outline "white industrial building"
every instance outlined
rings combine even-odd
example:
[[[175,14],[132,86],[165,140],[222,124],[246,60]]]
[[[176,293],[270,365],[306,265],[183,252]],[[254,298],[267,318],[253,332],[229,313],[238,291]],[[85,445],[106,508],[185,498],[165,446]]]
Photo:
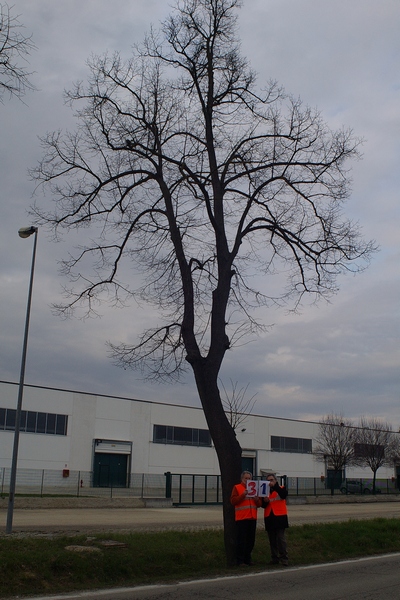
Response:
[[[131,473],[162,474],[166,472],[189,474],[219,475],[219,466],[203,413],[200,408],[114,397],[37,386],[25,385],[24,389],[18,460],[18,469],[39,469],[63,472],[74,471],[90,472],[93,486],[125,486]],[[248,415],[236,434],[243,450],[243,465],[257,475],[270,470],[289,477],[319,478],[326,475],[327,465],[317,461],[312,453],[313,445],[319,427],[317,423],[255,415]],[[11,465],[18,387],[16,383],[0,382],[0,469],[8,469]],[[378,475],[380,479],[398,477],[396,465],[391,468],[380,468]],[[348,477],[370,477],[372,472],[360,469],[349,469]]]

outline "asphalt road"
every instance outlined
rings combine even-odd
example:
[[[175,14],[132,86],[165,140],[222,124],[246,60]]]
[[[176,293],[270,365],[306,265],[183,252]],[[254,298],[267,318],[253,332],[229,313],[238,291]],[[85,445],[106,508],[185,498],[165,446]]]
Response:
[[[93,508],[25,509],[18,509],[14,511],[13,529],[14,533],[23,532],[41,532],[46,533],[68,532],[119,531],[123,530],[134,531],[153,531],[163,529],[195,529],[207,527],[222,527],[222,508],[218,506],[191,506],[189,507],[144,509],[140,508]],[[372,503],[290,505],[288,508],[290,525],[307,523],[344,521],[351,519],[365,519],[379,517],[400,518],[400,502],[378,502]],[[0,532],[5,532],[6,510],[0,510]],[[263,527],[263,519],[260,511],[258,522],[258,527]]]
[[[264,572],[260,574],[228,577],[213,580],[185,582],[171,585],[141,587],[89,593],[72,594],[61,596],[52,596],[51,600],[146,600],[228,600],[235,598],[246,600],[264,600],[269,597],[273,600],[380,600],[388,598],[395,600],[400,599],[400,553],[376,557],[347,561],[315,566]]]

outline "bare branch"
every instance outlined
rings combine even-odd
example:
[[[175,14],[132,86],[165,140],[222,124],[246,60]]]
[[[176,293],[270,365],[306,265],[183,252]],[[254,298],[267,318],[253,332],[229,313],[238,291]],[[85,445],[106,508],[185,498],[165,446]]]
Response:
[[[244,423],[253,410],[257,400],[256,398],[256,394],[250,397],[246,397],[249,384],[244,387],[240,388],[238,382],[234,382],[230,379],[231,387],[231,392],[227,391],[222,381],[221,384],[224,394],[222,401],[223,406],[231,426],[236,431],[240,425]]]
[[[28,91],[32,91],[36,89],[29,79],[32,73],[28,71],[25,65],[21,66],[21,61],[26,64],[31,51],[37,49],[30,36],[24,35],[22,26],[19,21],[19,15],[12,15],[12,8],[7,4],[0,3],[0,100],[2,103],[5,92],[20,99]]]

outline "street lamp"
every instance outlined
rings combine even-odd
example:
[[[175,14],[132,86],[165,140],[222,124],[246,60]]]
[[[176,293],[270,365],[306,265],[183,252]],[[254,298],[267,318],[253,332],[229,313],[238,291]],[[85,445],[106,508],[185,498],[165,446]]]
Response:
[[[21,414],[23,393],[25,369],[27,349],[30,315],[31,304],[36,251],[38,229],[33,226],[19,229],[18,233],[21,238],[27,238],[35,234],[32,258],[26,317],[20,375],[16,415],[15,426],[13,450],[11,468],[9,491],[9,496],[6,527],[6,533],[12,533],[12,528],[16,482],[18,452]]]

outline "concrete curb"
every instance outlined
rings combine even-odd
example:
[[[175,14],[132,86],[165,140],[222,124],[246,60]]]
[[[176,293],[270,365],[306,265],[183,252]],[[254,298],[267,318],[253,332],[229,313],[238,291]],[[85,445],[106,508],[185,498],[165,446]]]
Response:
[[[289,496],[287,500],[288,504],[348,504],[363,503],[396,502],[400,502],[400,494],[394,494],[358,495],[352,494],[340,494],[332,496],[331,495],[321,496]]]

